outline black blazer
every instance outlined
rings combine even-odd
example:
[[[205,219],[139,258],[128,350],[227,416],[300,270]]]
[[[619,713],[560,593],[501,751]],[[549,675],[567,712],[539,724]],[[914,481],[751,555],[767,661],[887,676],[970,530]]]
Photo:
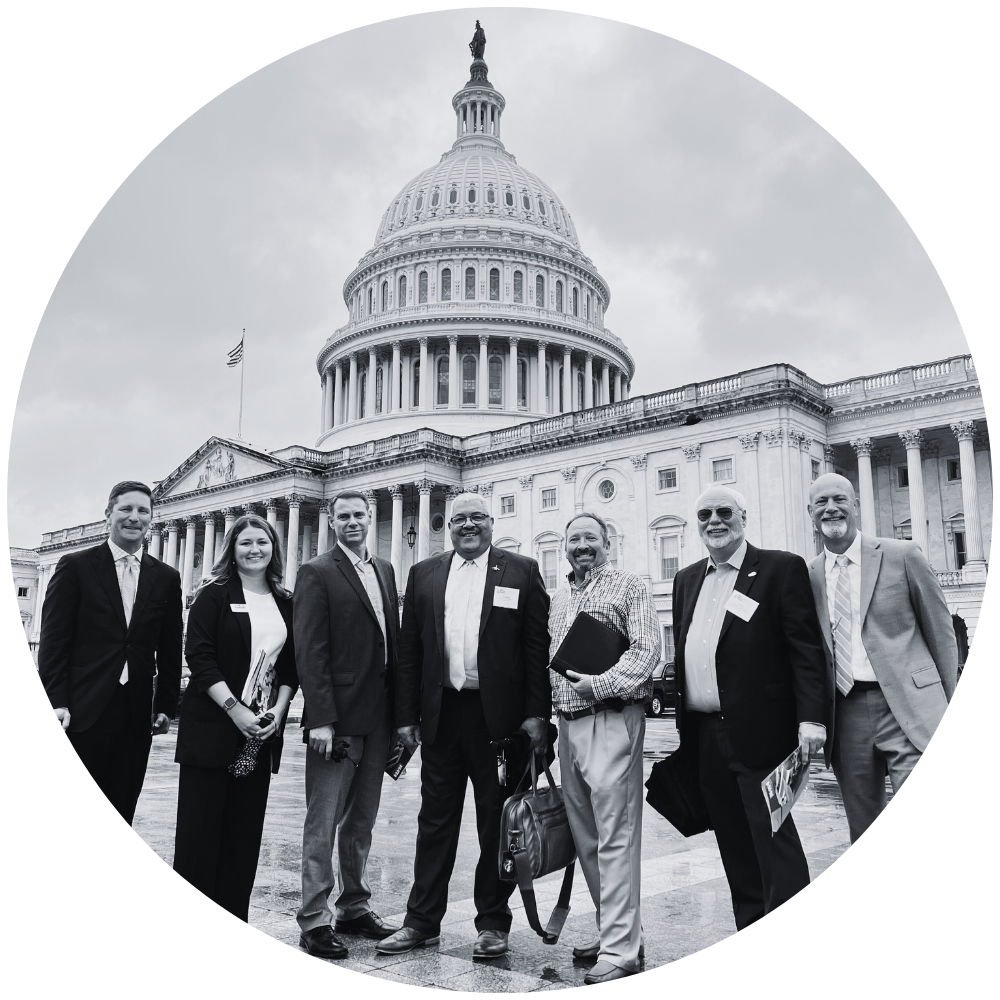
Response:
[[[333,724],[336,735],[366,735],[372,733],[392,710],[392,692],[397,654],[398,597],[392,564],[373,556],[374,569],[380,586],[388,649],[366,588],[346,553],[336,541],[331,549],[303,565],[298,571],[294,596],[294,621],[297,666],[305,702],[302,724],[304,729]]]
[[[551,717],[551,690],[548,673],[549,647],[548,615],[549,601],[536,560],[492,546],[489,553],[478,649],[478,672],[483,709],[492,740],[502,739],[520,727],[526,717]],[[432,745],[437,734],[443,683],[446,677],[444,618],[445,589],[454,552],[450,550],[417,563],[410,571],[403,604],[396,702],[397,726],[420,724],[422,741]],[[497,585],[520,590],[517,610],[495,607],[493,601]]]
[[[113,555],[106,542],[95,547],[63,556],[54,570],[43,604],[38,662],[39,674],[53,708],[66,707],[71,712],[70,732],[89,730],[111,701],[127,658],[131,701],[136,711],[173,716],[177,705],[181,672],[182,623],[180,578],[178,572],[145,553],[141,557],[138,585],[130,623],[127,627]],[[157,679],[154,705],[154,675]]]
[[[175,758],[177,763],[216,768],[225,767],[232,763],[245,742],[245,737],[222,708],[207,694],[208,688],[223,680],[238,699],[248,676],[251,662],[251,626],[249,613],[232,611],[231,605],[246,603],[242,582],[237,572],[225,583],[209,585],[199,592],[189,612],[185,655],[191,674],[181,709]],[[275,596],[276,605],[284,620],[288,635],[276,661],[276,684],[297,690],[292,622],[292,599]],[[282,748],[282,736],[281,732],[267,745],[271,751],[272,773],[278,772]]]
[[[735,753],[743,765],[750,768],[774,768],[798,743],[798,722],[825,722],[825,664],[823,642],[805,562],[800,556],[786,551],[759,549],[749,543],[734,589],[760,603],[748,623],[727,611],[716,651],[716,668],[722,714],[726,720]],[[677,724],[683,741],[696,745],[686,704],[684,657],[686,638],[707,566],[707,557],[679,571],[674,579],[672,609],[676,644]]]

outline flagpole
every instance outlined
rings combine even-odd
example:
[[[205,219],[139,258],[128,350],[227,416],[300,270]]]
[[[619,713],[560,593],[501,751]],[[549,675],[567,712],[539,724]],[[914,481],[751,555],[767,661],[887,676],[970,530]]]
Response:
[[[245,328],[243,328],[243,336],[241,340],[241,345],[244,345],[244,350],[241,356],[241,379],[240,400],[239,411],[238,434],[238,439],[242,441],[242,416],[243,404],[244,382],[245,360]]]

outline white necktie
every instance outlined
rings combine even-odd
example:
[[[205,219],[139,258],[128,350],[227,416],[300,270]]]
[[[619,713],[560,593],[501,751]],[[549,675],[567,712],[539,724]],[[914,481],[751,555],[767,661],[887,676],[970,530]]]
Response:
[[[124,568],[121,581],[121,593],[127,628],[130,624],[136,594],[137,582],[135,567],[135,557],[131,555],[126,555]],[[126,661],[118,683],[125,685],[128,680],[128,665]]]
[[[461,636],[461,656],[450,655],[449,678],[453,687],[457,690],[461,690],[466,680],[465,662],[466,636],[468,624],[468,610],[471,590],[472,576],[471,570],[475,568],[475,562],[465,560],[458,567],[457,573],[461,574],[459,590],[455,603],[455,623],[452,627],[452,632]],[[452,643],[451,653],[457,652],[456,643]]]

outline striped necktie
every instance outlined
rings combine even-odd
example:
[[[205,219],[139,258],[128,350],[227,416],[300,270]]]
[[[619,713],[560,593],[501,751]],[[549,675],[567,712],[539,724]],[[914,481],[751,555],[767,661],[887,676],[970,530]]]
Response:
[[[836,560],[838,568],[838,576],[835,594],[835,608],[836,622],[834,631],[836,685],[839,691],[846,696],[854,685],[852,662],[852,603],[848,568],[850,561],[846,555],[839,555]]]

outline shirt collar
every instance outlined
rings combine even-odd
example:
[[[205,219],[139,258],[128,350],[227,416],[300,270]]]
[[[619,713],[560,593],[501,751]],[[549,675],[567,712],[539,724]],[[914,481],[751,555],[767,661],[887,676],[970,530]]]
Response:
[[[116,563],[125,558],[131,556],[135,558],[137,562],[141,562],[141,549],[135,553],[129,553],[120,547],[108,537],[107,543],[112,553],[113,558]]]
[[[852,544],[843,554],[846,555],[849,561],[860,565],[861,561],[861,532],[858,531]],[[825,569],[828,574],[831,571],[839,555],[826,548],[825,551]]]
[[[464,562],[469,561],[473,562],[480,571],[485,570],[490,554],[490,549],[489,547],[473,560],[468,560],[457,550],[454,551],[452,566],[458,565]]]
[[[571,570],[567,578],[571,587],[578,589],[585,589],[594,580],[608,572],[614,572],[615,568],[609,560],[592,569],[586,574],[583,584],[576,584],[575,571]]]
[[[360,557],[352,550],[338,540],[338,546],[345,552],[355,568],[372,561],[370,553],[365,549],[364,557]]]
[[[717,569],[721,565],[729,565],[738,571],[740,570],[747,551],[747,540],[744,538],[737,550],[726,560],[722,563],[716,564],[710,555],[706,568],[706,575],[713,568]]]

